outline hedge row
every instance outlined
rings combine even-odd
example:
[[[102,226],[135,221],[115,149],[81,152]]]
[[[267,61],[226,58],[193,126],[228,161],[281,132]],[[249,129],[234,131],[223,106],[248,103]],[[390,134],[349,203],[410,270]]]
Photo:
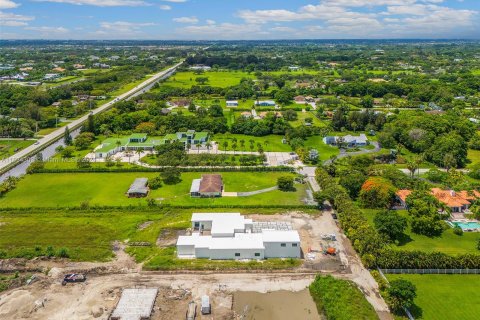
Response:
[[[440,252],[406,251],[394,250],[385,248],[377,258],[377,265],[383,269],[475,269],[480,268],[480,255],[476,254],[464,254],[455,256],[451,256]]]
[[[67,168],[63,169],[59,168],[51,169],[38,169],[33,171],[32,173],[111,173],[140,172],[161,172],[168,167],[156,168],[140,167],[124,168],[92,167],[90,168]],[[177,167],[178,170],[182,172],[292,172],[295,170],[291,167],[283,166],[268,167],[270,166],[230,167],[223,167]]]

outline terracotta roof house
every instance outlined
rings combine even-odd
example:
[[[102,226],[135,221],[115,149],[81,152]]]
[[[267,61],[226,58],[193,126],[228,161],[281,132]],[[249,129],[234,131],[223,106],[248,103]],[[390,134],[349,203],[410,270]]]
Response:
[[[306,100],[304,96],[300,95],[295,97],[294,98],[295,102],[298,103],[305,103]]]
[[[480,198],[480,192],[474,190],[470,192],[465,190],[463,191],[456,192],[453,190],[443,190],[439,188],[432,188],[431,193],[438,201],[444,204],[451,209],[452,213],[462,213],[466,211],[469,207],[472,202]],[[397,199],[398,199],[402,207],[406,208],[406,199],[413,191],[404,189],[396,192]]]
[[[190,193],[191,197],[221,197],[223,190],[224,186],[223,185],[222,176],[218,174],[204,174],[201,179],[194,179],[191,186]]]

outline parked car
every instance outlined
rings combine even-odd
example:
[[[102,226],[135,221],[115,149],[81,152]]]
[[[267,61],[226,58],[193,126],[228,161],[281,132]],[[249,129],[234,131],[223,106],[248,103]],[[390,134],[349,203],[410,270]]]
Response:
[[[66,285],[68,283],[85,282],[86,280],[86,276],[83,274],[68,274],[64,276],[64,280],[62,281],[62,285]]]

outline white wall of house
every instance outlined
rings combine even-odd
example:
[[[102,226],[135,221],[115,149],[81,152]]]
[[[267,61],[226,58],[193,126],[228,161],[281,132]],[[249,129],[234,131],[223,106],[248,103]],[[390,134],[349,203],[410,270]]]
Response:
[[[264,253],[264,249],[210,249],[210,259],[215,260],[229,260],[250,259],[265,259]],[[241,254],[238,256],[235,254]],[[258,256],[255,255],[257,252]]]
[[[264,242],[265,250],[265,258],[301,258],[301,252],[300,243],[294,242]],[[283,243],[286,246],[282,246]]]
[[[196,254],[195,251],[195,246],[193,245],[177,245],[177,255],[180,256],[192,256]]]

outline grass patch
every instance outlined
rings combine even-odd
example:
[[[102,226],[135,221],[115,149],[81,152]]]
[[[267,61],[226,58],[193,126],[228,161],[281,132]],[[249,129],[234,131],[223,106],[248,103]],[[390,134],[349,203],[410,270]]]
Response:
[[[228,147],[225,149],[228,151],[233,151],[231,147],[233,143],[233,138],[237,138],[237,151],[252,151],[249,146],[250,146],[250,140],[254,140],[254,147],[253,151],[258,151],[257,144],[260,143],[265,152],[292,152],[291,147],[287,144],[282,143],[283,136],[277,135],[271,135],[260,137],[238,134],[217,134],[211,139],[219,144],[219,149],[223,151],[224,149],[223,145],[224,141],[228,141]],[[244,140],[245,144],[243,148],[241,148],[240,140]]]
[[[310,293],[316,303],[319,314],[324,314],[327,320],[341,320],[364,319],[378,319],[377,315],[373,308],[368,302],[362,293],[353,282],[345,280],[336,279],[331,276],[324,276],[318,275],[313,283],[309,287]]]
[[[255,75],[240,71],[208,71],[201,74],[196,74],[193,72],[187,71],[189,72],[179,72],[175,74],[169,78],[164,83],[164,85],[173,87],[188,88],[199,84],[195,81],[196,78],[201,77],[208,77],[208,80],[203,86],[221,87],[222,88],[233,86],[239,84],[241,79],[244,78],[254,79]]]
[[[478,233],[464,232],[462,236],[455,235],[452,228],[449,227],[445,229],[440,237],[435,237],[431,238],[423,235],[419,235],[412,232],[409,225],[406,231],[406,237],[397,245],[392,245],[393,248],[412,251],[416,250],[428,252],[440,252],[451,255],[454,255],[470,253],[477,253],[476,242],[480,236]],[[373,219],[377,211],[379,210],[363,209],[365,216],[369,222],[373,225]],[[409,220],[410,218],[407,211],[401,210],[398,212]]]
[[[415,300],[416,307],[410,309],[416,319],[424,319],[447,320],[453,319],[472,320],[477,319],[480,312],[480,297],[477,290],[480,286],[480,277],[477,275],[387,275],[387,277],[390,281],[402,278],[412,282],[417,288],[417,297]]]
[[[33,140],[0,140],[0,158],[8,157],[21,150],[31,145],[36,141]]]
[[[476,164],[480,162],[480,150],[478,150],[468,149],[467,159],[470,160],[470,164],[467,165],[467,168],[471,167]]]
[[[21,180],[16,188],[0,199],[0,206],[5,207],[61,207],[78,206],[83,202],[87,202],[91,205],[114,206],[147,205],[146,199],[128,198],[125,193],[135,178],[142,177],[153,178],[159,173],[149,172],[137,173],[72,173],[27,175]],[[247,197],[197,198],[191,198],[189,192],[192,180],[201,177],[202,173],[194,172],[186,172],[181,175],[182,181],[175,185],[164,185],[160,188],[149,193],[148,198],[156,199],[162,203],[174,205],[196,205],[200,206],[223,205],[258,205],[267,204],[290,205],[303,205],[302,200],[305,196],[306,185],[296,185],[296,192],[284,192],[276,190],[265,193]],[[223,172],[222,175],[226,191],[242,192],[258,190],[275,186],[279,176],[294,174],[282,172]]]

